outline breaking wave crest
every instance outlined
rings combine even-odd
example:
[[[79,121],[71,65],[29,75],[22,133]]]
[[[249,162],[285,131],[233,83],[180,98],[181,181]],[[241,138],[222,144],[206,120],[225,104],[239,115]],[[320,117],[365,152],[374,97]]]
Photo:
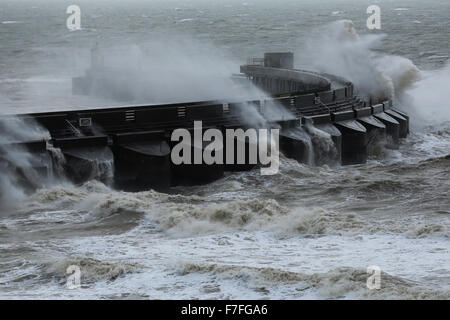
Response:
[[[430,289],[418,283],[407,280],[381,272],[381,289],[371,290],[367,289],[367,280],[370,275],[363,269],[346,267],[334,269],[324,273],[318,273],[308,274],[271,268],[228,265],[187,263],[179,267],[179,275],[185,275],[199,273],[214,276],[214,280],[219,280],[221,284],[225,280],[239,281],[240,285],[259,292],[263,291],[268,294],[283,287],[283,293],[289,292],[289,297],[294,299],[299,298],[308,298],[359,299],[450,299],[450,290],[443,290]]]
[[[411,60],[403,57],[378,53],[375,49],[381,46],[384,35],[360,35],[356,30],[352,21],[348,20],[339,20],[315,29],[307,39],[302,39],[302,44],[298,55],[301,65],[315,69],[316,71],[339,75],[353,82],[358,89],[360,94],[375,101],[381,101],[387,98],[394,98],[412,85],[420,76],[420,71]]]
[[[374,216],[370,217],[351,212],[341,212],[318,207],[287,207],[272,199],[237,199],[224,201],[220,196],[203,197],[195,195],[167,194],[151,191],[132,193],[114,191],[98,181],[92,181],[80,187],[67,186],[40,190],[28,200],[23,211],[42,215],[44,220],[50,222],[46,212],[67,211],[67,229],[74,222],[78,223],[77,228],[81,227],[80,223],[87,223],[86,227],[96,223],[107,230],[113,229],[119,232],[126,232],[132,228],[148,228],[174,238],[239,231],[264,231],[287,235],[309,235],[374,234],[382,232],[405,235],[414,238],[442,236],[449,237],[449,231],[444,222],[439,224],[428,221],[417,221],[412,225],[405,224],[403,220],[396,223],[391,219]],[[358,192],[374,193],[382,189],[383,194],[395,192],[399,187],[396,182],[374,181],[359,187]],[[123,228],[116,229],[114,223],[120,223]],[[55,219],[65,219],[60,213]],[[69,212],[77,212],[76,218]]]
[[[79,257],[65,257],[51,261],[45,262],[41,265],[42,273],[48,278],[53,278],[60,282],[66,283],[67,279],[67,269],[71,266],[78,266],[80,269],[81,283],[88,284],[102,280],[113,281],[124,275],[138,271],[140,268],[139,264],[124,261],[114,262],[105,262],[90,258],[77,256]]]
[[[116,215],[144,215],[147,220],[160,231],[174,237],[180,237],[240,230],[260,230],[286,234],[320,234],[346,232],[353,230],[360,230],[364,227],[362,222],[353,214],[337,214],[321,208],[303,209],[290,209],[279,204],[276,200],[270,199],[266,200],[256,199],[234,200],[223,203],[211,199],[195,196],[169,195],[151,191],[135,193],[117,192],[112,191],[99,182],[91,182],[80,188],[69,187],[40,190],[32,198],[29,207],[39,211],[46,210],[74,210],[80,212],[85,212],[93,219],[102,219]]]

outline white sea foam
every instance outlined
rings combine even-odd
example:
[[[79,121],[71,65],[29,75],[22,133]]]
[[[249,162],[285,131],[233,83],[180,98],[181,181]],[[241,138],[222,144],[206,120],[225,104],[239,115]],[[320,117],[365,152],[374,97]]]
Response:
[[[21,24],[24,22],[20,21],[10,20],[12,21],[2,21],[2,24]]]

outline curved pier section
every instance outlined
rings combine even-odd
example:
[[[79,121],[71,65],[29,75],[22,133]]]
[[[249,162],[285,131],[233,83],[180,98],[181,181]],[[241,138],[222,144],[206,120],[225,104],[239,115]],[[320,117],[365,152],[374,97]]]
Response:
[[[250,79],[254,85],[273,95],[278,95],[298,93],[303,93],[329,90],[331,86],[330,82],[325,78],[312,72],[299,72],[295,70],[283,69],[278,69],[270,67],[264,67],[251,65],[241,67],[241,72],[250,75]]]
[[[352,83],[337,76],[294,69],[292,53],[266,53],[263,59],[256,59],[241,67],[242,74],[240,78],[252,83],[268,93],[263,100],[235,101],[202,101],[157,105],[144,105],[19,115],[17,117],[37,123],[48,131],[51,137],[49,141],[26,141],[21,148],[33,156],[29,166],[43,175],[52,169],[49,152],[53,155],[53,170],[61,167],[67,176],[77,184],[95,178],[110,183],[114,177],[114,184],[118,189],[135,190],[152,188],[165,189],[171,186],[207,183],[222,177],[225,171],[244,171],[254,169],[259,164],[259,141],[249,136],[260,128],[279,129],[279,148],[286,156],[308,165],[341,164],[348,165],[365,163],[370,153],[382,146],[398,148],[401,139],[406,137],[409,132],[409,117],[404,113],[393,108],[391,100],[373,106],[357,97]],[[0,164],[25,176],[23,166],[7,158],[9,147],[0,147]],[[222,141],[203,139],[207,129],[215,129]],[[171,140],[178,128],[189,136],[185,139]],[[227,139],[229,129],[236,134]],[[205,154],[210,156],[214,161],[205,161]],[[196,129],[196,121],[201,121],[200,129]],[[0,120],[11,119],[6,116]]]

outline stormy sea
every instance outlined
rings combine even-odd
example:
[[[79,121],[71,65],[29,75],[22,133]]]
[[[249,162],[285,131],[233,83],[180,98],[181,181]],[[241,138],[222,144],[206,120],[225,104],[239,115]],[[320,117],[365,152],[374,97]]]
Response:
[[[281,1],[237,0],[76,1],[81,13],[80,30],[70,31],[66,25],[72,0],[2,0],[0,4],[0,114],[11,114],[227,98],[236,100],[262,93],[254,88],[239,90],[230,85],[229,79],[249,57],[260,57],[266,52],[294,52],[296,68],[339,75],[352,81],[362,95],[384,94],[393,99],[397,108],[410,115],[410,133],[397,150],[382,149],[371,155],[367,164],[347,166],[331,165],[305,165],[281,155],[279,174],[263,177],[258,169],[245,172],[227,172],[223,178],[207,185],[174,188],[165,193],[152,190],[124,192],[94,178],[80,186],[58,178],[35,182],[38,188],[31,192],[22,188],[6,172],[0,172],[0,299],[424,299],[450,299],[450,18],[450,2],[446,0],[380,0],[376,3],[381,9],[381,30],[367,29],[367,8],[374,3],[364,0],[285,0]],[[96,46],[103,48],[106,62],[122,81],[120,97],[112,95],[89,96],[72,94],[72,78],[82,76],[90,66],[91,49]],[[67,288],[69,266],[80,267],[81,288]],[[377,290],[366,286],[374,266],[381,271],[380,286]],[[18,125],[9,130],[15,135],[48,135]],[[111,164],[100,168],[107,176],[112,169]],[[13,161],[28,161],[17,154]]]

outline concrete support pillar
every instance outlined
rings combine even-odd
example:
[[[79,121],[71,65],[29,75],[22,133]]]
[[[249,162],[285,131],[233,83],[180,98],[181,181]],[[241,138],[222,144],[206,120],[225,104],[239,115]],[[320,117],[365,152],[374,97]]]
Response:
[[[368,154],[367,143],[368,145],[367,131],[365,127],[358,122],[354,120],[347,120],[334,123],[334,125],[338,128],[342,135],[342,164],[345,165],[362,164],[366,163]]]
[[[374,117],[380,121],[386,126],[387,142],[387,147],[393,149],[398,149],[399,147],[400,126],[399,122],[387,114],[383,112],[382,113],[374,114]]]

